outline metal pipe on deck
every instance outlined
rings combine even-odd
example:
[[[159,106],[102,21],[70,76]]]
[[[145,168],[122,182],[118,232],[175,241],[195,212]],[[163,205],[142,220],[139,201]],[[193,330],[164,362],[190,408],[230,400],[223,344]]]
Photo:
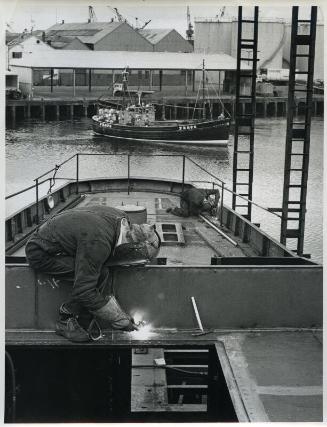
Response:
[[[216,231],[232,244],[236,247],[237,245],[238,247],[238,243],[231,238],[217,227],[210,221],[207,218],[200,214],[199,217],[200,218]]]

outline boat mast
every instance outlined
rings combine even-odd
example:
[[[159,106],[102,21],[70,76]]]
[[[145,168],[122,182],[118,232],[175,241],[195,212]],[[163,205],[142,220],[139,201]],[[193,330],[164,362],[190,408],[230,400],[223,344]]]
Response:
[[[203,58],[202,78],[202,92],[203,110],[203,117],[205,120],[206,116],[205,101],[205,62]]]
[[[125,69],[122,74],[123,76],[123,104],[123,110],[125,107],[125,93],[127,90],[128,84],[128,68],[125,68]]]

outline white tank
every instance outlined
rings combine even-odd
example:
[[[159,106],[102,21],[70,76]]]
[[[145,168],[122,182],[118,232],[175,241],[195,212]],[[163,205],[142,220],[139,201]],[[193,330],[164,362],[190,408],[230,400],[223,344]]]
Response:
[[[284,22],[282,19],[273,18],[275,19],[263,19],[259,20],[258,31],[258,60],[257,67],[278,69],[282,68],[283,60],[283,47],[286,35],[285,31]],[[237,19],[233,21],[232,36],[232,48],[231,55],[235,57],[237,56],[237,47],[238,25]],[[242,24],[242,38],[246,38],[253,39],[253,24]],[[248,65],[252,65],[251,61],[244,63]],[[248,55],[251,56],[249,51]]]
[[[195,22],[194,47],[194,52],[199,53],[223,53],[231,55],[231,44],[232,24],[231,20],[229,21],[217,22],[217,19],[204,18],[202,19],[198,18]]]

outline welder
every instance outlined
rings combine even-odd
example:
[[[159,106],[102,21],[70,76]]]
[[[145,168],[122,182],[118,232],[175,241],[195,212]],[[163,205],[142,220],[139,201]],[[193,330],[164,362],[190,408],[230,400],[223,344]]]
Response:
[[[167,207],[166,212],[169,212],[177,216],[186,217],[194,215],[195,216],[206,212],[212,215],[217,214],[219,200],[220,198],[220,193],[218,189],[206,189],[193,188],[182,191],[180,195],[180,207],[168,208]],[[213,199],[209,196],[214,196],[214,199]]]
[[[148,262],[158,254],[160,246],[160,238],[154,227],[148,224],[130,224],[127,216],[124,212],[114,208],[103,206],[73,208],[55,215],[37,229],[29,240],[26,246],[26,257],[31,267],[35,269],[64,280],[72,281],[73,285],[69,301],[63,303],[59,309],[59,318],[56,324],[56,333],[65,337],[72,341],[82,342],[90,340],[90,334],[81,319],[97,319],[115,329],[130,331],[138,329],[133,319],[123,311],[115,297],[108,291],[110,270],[108,264],[127,262],[132,264],[136,260],[142,259]]]

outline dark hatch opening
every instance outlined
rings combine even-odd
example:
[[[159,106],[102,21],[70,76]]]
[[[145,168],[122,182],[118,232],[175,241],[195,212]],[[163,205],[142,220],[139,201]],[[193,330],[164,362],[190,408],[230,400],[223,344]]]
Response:
[[[118,349],[87,347],[80,346],[73,348],[29,348],[7,347],[7,351],[13,363],[15,379],[16,405],[13,406],[13,372],[6,357],[5,422],[27,423],[66,422],[209,422],[237,422],[237,417],[228,390],[215,347],[167,347],[163,349],[167,366],[175,367],[176,369],[166,368],[168,405],[181,405],[181,411],[133,412],[131,402],[133,395],[131,377],[133,369],[132,364],[132,353],[135,349],[128,348]],[[188,404],[202,409],[189,412],[187,408]]]

